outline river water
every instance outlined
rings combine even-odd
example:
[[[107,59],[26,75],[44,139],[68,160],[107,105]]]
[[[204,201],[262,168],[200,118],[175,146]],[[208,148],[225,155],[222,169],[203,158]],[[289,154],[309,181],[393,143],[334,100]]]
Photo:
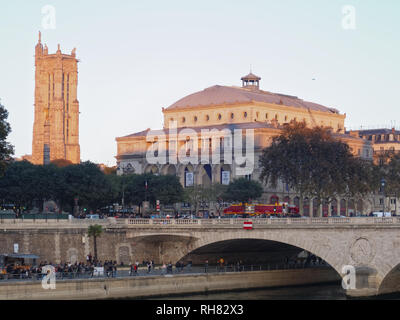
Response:
[[[346,300],[347,298],[344,291],[339,284],[333,284],[331,285],[319,285],[295,287],[275,288],[229,292],[192,295],[186,295],[162,298],[162,300]],[[389,297],[383,297],[386,299],[400,300],[400,293]]]

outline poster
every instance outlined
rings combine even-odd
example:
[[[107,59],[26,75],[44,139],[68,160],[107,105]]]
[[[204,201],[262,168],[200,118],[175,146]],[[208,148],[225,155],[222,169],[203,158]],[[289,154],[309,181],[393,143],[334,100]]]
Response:
[[[194,176],[193,172],[187,172],[185,173],[186,175],[186,187],[189,187],[194,185]]]
[[[221,178],[221,183],[224,185],[229,185],[230,183],[230,172],[228,171],[222,171]]]

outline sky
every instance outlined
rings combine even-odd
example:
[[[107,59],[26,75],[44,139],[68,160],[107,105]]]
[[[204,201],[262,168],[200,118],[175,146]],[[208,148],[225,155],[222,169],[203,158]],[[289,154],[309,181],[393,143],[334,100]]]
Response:
[[[81,159],[113,166],[118,147],[115,138],[147,129],[160,129],[163,125],[162,110],[187,95],[214,85],[241,85],[241,77],[252,71],[262,78],[260,86],[263,90],[297,96],[305,100],[336,108],[346,115],[346,128],[400,126],[400,0],[215,0],[187,1],[88,0],[82,1],[0,0],[0,100],[9,112],[9,119],[12,129],[9,140],[15,147],[15,156],[31,154],[34,113],[34,48],[38,40],[38,32],[42,31],[42,43],[46,43],[50,53],[55,53],[59,42],[62,51],[69,54],[75,46],[79,63],[78,99],[80,103],[80,135]]]

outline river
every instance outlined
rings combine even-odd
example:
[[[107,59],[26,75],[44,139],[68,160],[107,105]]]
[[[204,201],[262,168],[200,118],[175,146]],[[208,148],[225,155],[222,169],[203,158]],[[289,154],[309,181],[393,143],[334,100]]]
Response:
[[[347,300],[344,290],[338,285],[333,284],[331,285],[318,285],[293,287],[275,288],[239,291],[218,293],[187,295],[161,298],[164,300]],[[389,296],[377,298],[380,299],[385,299],[400,300],[400,294],[397,294]]]

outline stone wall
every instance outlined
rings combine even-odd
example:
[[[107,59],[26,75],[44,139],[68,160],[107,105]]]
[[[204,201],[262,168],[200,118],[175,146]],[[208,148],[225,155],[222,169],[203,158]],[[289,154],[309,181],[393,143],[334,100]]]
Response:
[[[65,281],[57,281],[55,290],[46,290],[42,288],[41,282],[11,283],[0,283],[0,300],[11,299],[69,299],[100,299],[123,298],[139,298],[172,295],[182,295],[192,293],[202,293],[245,289],[317,284],[321,283],[336,282],[340,285],[338,275],[333,269],[314,269],[271,271],[200,275],[181,275],[158,277],[144,277],[117,279],[100,279]]]

